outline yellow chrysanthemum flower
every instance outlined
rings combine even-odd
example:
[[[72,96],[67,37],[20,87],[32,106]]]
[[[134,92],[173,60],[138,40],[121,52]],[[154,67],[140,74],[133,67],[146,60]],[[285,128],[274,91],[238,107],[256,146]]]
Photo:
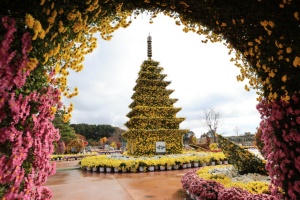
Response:
[[[31,71],[36,68],[36,67],[38,64],[38,60],[35,58],[30,58],[26,65],[26,69],[30,70]]]
[[[287,75],[283,75],[285,76],[282,76],[282,81],[285,82],[286,82],[287,78]]]
[[[275,74],[272,70],[269,74],[270,77],[274,77],[275,75]]]
[[[44,30],[43,29],[39,32],[38,36],[40,39],[44,39],[46,34]]]
[[[293,66],[296,67],[300,66],[300,57],[296,56],[293,62]]]
[[[56,113],[57,109],[54,105],[52,108],[51,106],[51,111],[50,112],[52,116]]]
[[[55,68],[54,69],[54,74],[57,74],[58,73],[60,69],[60,65],[57,63]]]
[[[27,14],[26,15],[25,20],[25,24],[31,29],[32,29],[34,25],[34,21],[35,21],[33,17],[31,16],[33,15]]]

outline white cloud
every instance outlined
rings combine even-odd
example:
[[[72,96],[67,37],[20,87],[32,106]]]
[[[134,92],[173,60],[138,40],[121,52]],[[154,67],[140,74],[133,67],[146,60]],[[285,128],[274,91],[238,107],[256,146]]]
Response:
[[[85,67],[80,73],[71,73],[69,80],[69,86],[79,88],[79,95],[69,100],[63,99],[66,104],[70,101],[74,103],[75,109],[73,113],[72,123],[109,124],[125,128],[123,124],[127,121],[126,114],[131,110],[127,107],[132,102],[131,98],[141,63],[147,58],[147,37],[150,31],[152,38],[153,59],[159,62],[167,75],[166,80],[172,81],[168,88],[176,90],[170,97],[180,99],[174,106],[183,108],[177,116],[187,118],[180,127],[193,130],[198,136],[208,130],[201,125],[201,116],[205,108],[214,108],[223,114],[223,126],[218,130],[222,133],[232,136],[234,127],[239,127],[241,133],[248,131],[254,133],[259,123],[259,115],[255,107],[256,103],[256,95],[254,91],[248,92],[244,90],[244,84],[236,81],[239,70],[229,60],[228,51],[222,43],[206,44],[201,43],[202,36],[191,33],[183,33],[181,27],[175,25],[175,21],[167,17],[160,16],[154,20],[154,24],[150,25],[145,16],[136,20],[126,29],[121,29],[115,32],[112,42],[99,39],[97,49],[91,54],[86,56],[84,63]]]

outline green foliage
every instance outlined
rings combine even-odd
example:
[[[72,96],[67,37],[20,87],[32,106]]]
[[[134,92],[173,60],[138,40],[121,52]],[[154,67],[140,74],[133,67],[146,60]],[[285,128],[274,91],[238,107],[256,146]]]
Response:
[[[76,138],[76,135],[74,129],[71,127],[69,122],[63,122],[63,111],[57,111],[57,112],[53,121],[53,124],[55,128],[59,129],[59,133],[61,137],[60,139],[66,143],[64,144],[68,144],[68,143]]]
[[[107,138],[111,137],[117,128],[110,125],[97,125],[91,124],[93,125],[82,123],[80,124],[71,124],[71,127],[73,127],[76,133],[85,136],[87,140],[99,141],[100,138],[107,137]]]
[[[264,146],[265,146],[261,137],[262,137],[262,132],[260,128],[259,129],[258,127],[257,132],[255,135],[255,143],[258,149],[262,156],[264,156],[264,154],[263,150]]]
[[[246,150],[237,145],[225,138],[220,135],[216,135],[218,136],[219,145],[220,145],[223,151],[223,152],[228,159],[229,163],[235,166],[238,170],[240,174],[251,173],[257,173],[265,175],[267,174],[267,172],[265,168],[265,161],[257,157],[257,156]]]

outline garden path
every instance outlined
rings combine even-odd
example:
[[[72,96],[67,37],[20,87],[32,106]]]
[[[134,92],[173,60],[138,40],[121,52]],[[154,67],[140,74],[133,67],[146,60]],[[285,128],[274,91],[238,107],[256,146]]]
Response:
[[[182,177],[189,169],[166,171],[159,171],[140,173],[101,173],[85,171],[78,169],[79,167],[78,161],[61,161],[57,163],[57,170],[56,174],[48,178],[46,185],[53,191],[53,200],[115,200],[113,199],[122,200],[182,200],[187,198],[186,194],[182,189],[180,181]]]

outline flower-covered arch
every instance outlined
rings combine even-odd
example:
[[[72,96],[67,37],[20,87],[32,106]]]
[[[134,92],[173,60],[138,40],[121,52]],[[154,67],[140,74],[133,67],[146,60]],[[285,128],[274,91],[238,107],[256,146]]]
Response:
[[[54,0],[27,0],[19,1],[1,0],[0,5],[0,83],[0,196],[9,199],[46,199],[51,197],[51,192],[42,186],[48,176],[54,172],[55,167],[49,164],[50,156],[53,151],[53,141],[57,141],[59,137],[51,122],[57,109],[65,109],[64,121],[69,121],[74,106],[62,107],[60,100],[62,95],[70,98],[78,93],[76,88],[72,89],[67,86],[67,77],[70,70],[79,71],[83,68],[82,63],[85,54],[90,53],[96,46],[96,40],[93,34],[99,32],[103,38],[109,40],[116,29],[129,26],[135,15],[144,12],[148,13],[154,18],[160,12],[174,18],[176,24],[183,24],[185,32],[190,31],[206,35],[208,40],[215,42],[224,41],[230,51],[235,50],[236,57],[232,58],[242,73],[236,78],[240,81],[249,78],[249,84],[245,87],[246,91],[251,88],[257,90],[259,103],[258,108],[262,117],[261,128],[265,146],[264,151],[268,158],[267,168],[272,178],[272,193],[279,198],[296,199],[300,194],[300,183],[297,179],[300,175],[300,140],[299,129],[300,123],[299,96],[300,80],[298,76],[300,71],[300,15],[299,0],[259,0],[255,1],[219,0],[129,0],[125,1],[119,0],[72,0],[68,1]]]

